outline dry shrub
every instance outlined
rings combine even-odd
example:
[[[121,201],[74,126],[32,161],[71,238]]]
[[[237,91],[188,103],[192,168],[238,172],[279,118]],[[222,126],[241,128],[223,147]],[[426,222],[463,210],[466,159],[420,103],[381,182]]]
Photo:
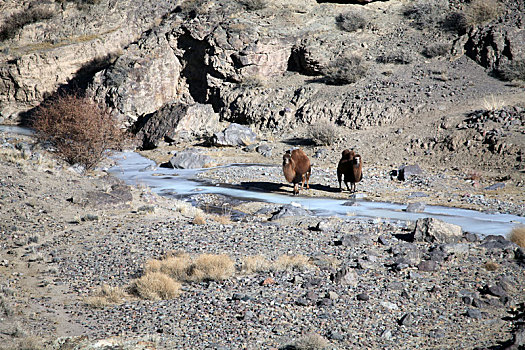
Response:
[[[261,10],[267,7],[267,5],[268,5],[266,0],[240,0],[240,2],[244,7],[247,11],[254,11]]]
[[[510,81],[514,81],[516,80],[521,81],[525,81],[525,58],[520,60],[514,60],[504,64],[500,65],[496,72],[503,80]]]
[[[361,57],[356,55],[346,55],[348,56],[339,57],[322,69],[323,80],[326,84],[335,85],[342,85],[354,83],[365,76],[368,68]]]
[[[367,20],[361,12],[354,10],[339,14],[336,18],[336,24],[339,29],[350,32],[353,32],[363,28],[367,25]]]
[[[467,26],[475,26],[495,19],[501,15],[503,11],[503,7],[501,3],[497,0],[472,0],[465,10],[465,18]]]
[[[255,256],[248,256],[243,258],[241,266],[241,272],[246,274],[250,274],[269,271],[271,269],[271,265],[269,261],[265,257],[261,255],[257,255]]]
[[[422,54],[428,58],[432,58],[440,56],[444,56],[448,54],[451,48],[450,44],[446,43],[433,43],[435,44],[430,44],[423,49]]]
[[[26,336],[18,341],[15,348],[12,349],[21,350],[43,350],[47,348],[44,344],[43,339],[35,336]]]
[[[449,9],[448,0],[419,0],[405,6],[403,13],[404,16],[411,20],[414,27],[420,29],[434,27],[443,21],[447,14]]]
[[[296,340],[292,347],[296,350],[319,350],[328,349],[329,343],[326,339],[319,335],[315,333],[309,333]]]
[[[512,229],[511,233],[509,234],[508,239],[512,242],[523,248],[525,248],[525,226],[520,226]]]
[[[318,145],[332,145],[337,139],[337,130],[336,126],[329,122],[319,122],[311,125],[308,129],[308,137]]]
[[[14,38],[16,35],[24,26],[44,20],[49,19],[53,17],[54,13],[49,10],[44,9],[37,7],[31,7],[21,12],[15,13],[6,19],[0,28],[0,41],[3,41]]]
[[[467,175],[466,180],[479,181],[481,180],[482,176],[480,172],[479,171],[471,170],[473,171],[469,171]]]
[[[397,49],[393,51],[379,56],[378,56],[376,60],[379,63],[388,64],[386,63],[399,64],[410,64],[413,60],[414,58],[411,52],[406,50],[401,49]]]
[[[277,271],[280,271],[296,269],[303,270],[311,266],[310,262],[308,257],[298,254],[300,255],[282,255],[272,264],[272,268]]]
[[[118,287],[114,287],[107,285],[103,285],[97,292],[95,296],[90,297],[86,298],[86,304],[94,308],[103,308],[107,306],[113,304],[121,303],[126,296],[126,293],[122,289]]]
[[[192,223],[196,225],[202,225],[206,224],[206,221],[203,216],[199,213],[194,216]]]
[[[58,155],[71,164],[80,164],[87,169],[91,169],[108,155],[108,150],[120,149],[125,139],[125,134],[119,127],[117,122],[107,111],[88,98],[75,95],[61,95],[45,102],[39,107],[33,118],[32,125],[40,142],[50,142],[56,149]]]
[[[195,260],[188,270],[189,279],[193,281],[198,281],[213,280],[218,281],[226,279],[232,276],[235,271],[235,265],[232,259],[226,255],[206,254],[202,254]]]
[[[499,268],[499,264],[496,263],[492,261],[488,261],[484,264],[484,268],[488,271],[495,271]]]
[[[163,273],[159,272],[154,272],[150,273],[147,273],[138,279],[134,280],[132,284],[131,290],[141,298],[149,300],[159,300],[172,299],[180,294],[181,284]]]
[[[188,274],[188,270],[191,264],[191,259],[188,254],[184,253],[179,253],[179,254],[167,256],[165,259],[159,260],[155,259],[149,260],[146,264],[145,270],[146,274],[151,273],[159,272],[165,274],[178,281],[184,281],[189,279]]]

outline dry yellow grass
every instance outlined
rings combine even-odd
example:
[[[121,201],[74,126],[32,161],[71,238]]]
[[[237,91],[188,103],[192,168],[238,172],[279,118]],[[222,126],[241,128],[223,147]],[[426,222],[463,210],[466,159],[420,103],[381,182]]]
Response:
[[[121,302],[125,299],[127,295],[122,289],[118,287],[114,287],[107,285],[103,285],[97,292],[95,296],[89,297],[85,299],[86,304],[94,308],[103,308],[107,306],[112,304],[116,304]]]
[[[138,279],[133,281],[132,288],[140,298],[151,300],[157,300],[172,299],[180,294],[181,284],[162,272],[151,272],[153,273],[148,273]]]
[[[256,273],[261,272],[266,272],[271,269],[271,265],[269,261],[265,257],[261,255],[254,256],[247,256],[242,259],[241,269],[241,273],[248,274]]]
[[[515,227],[511,232],[508,237],[509,240],[514,243],[523,248],[525,248],[525,226],[518,226],[520,227]]]
[[[206,254],[202,254],[197,258],[189,268],[188,271],[189,280],[193,281],[214,280],[223,280],[232,276],[235,271],[235,265],[232,259],[226,255]]]
[[[278,258],[272,265],[272,269],[278,271],[297,269],[303,270],[307,268],[311,265],[308,257],[298,254],[300,255],[283,255]]]
[[[197,225],[204,225],[206,222],[203,216],[199,214],[196,214],[192,222]]]
[[[145,269],[146,273],[160,272],[165,274],[176,280],[181,281],[188,280],[188,269],[191,264],[191,259],[189,255],[185,253],[178,253],[174,255],[169,255],[164,259],[159,260],[155,259],[149,260],[146,264]]]
[[[226,225],[231,224],[232,222],[230,217],[225,215],[210,215],[210,216],[212,220],[221,224]]]

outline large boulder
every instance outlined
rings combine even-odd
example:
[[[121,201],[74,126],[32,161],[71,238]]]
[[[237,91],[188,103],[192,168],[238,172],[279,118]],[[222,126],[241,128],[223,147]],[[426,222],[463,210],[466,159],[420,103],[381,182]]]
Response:
[[[165,106],[156,112],[146,117],[146,120],[138,132],[137,135],[142,144],[142,149],[149,149],[156,148],[161,141],[173,142],[181,139],[196,138],[204,137],[210,135],[219,130],[219,116],[213,110],[212,105],[194,104],[190,105],[178,103],[172,103]]]
[[[215,165],[216,163],[212,158],[206,155],[202,154],[195,150],[191,149],[187,149],[176,153],[168,162],[165,166],[167,166],[178,169],[197,169],[209,167]]]
[[[246,146],[254,143],[257,139],[257,135],[248,127],[235,123],[231,123],[226,129],[213,135],[211,143],[216,146]]]
[[[423,218],[416,221],[416,226],[413,232],[413,240],[417,242],[444,243],[451,243],[458,242],[462,237],[462,228],[457,225],[444,222],[434,218]]]

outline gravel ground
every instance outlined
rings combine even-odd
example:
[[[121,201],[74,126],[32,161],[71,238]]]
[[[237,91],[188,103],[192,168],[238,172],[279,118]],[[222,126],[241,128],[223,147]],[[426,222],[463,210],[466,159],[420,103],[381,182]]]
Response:
[[[237,208],[251,214],[239,221],[204,213],[181,202],[159,197],[146,188],[129,188],[100,170],[85,176],[53,160],[45,151],[21,146],[31,144],[27,138],[3,135],[0,162],[2,191],[0,201],[2,220],[0,243],[0,330],[1,348],[103,349],[283,349],[422,348],[473,349],[492,348],[512,339],[525,298],[525,280],[522,251],[503,238],[491,237],[478,241],[468,235],[456,243],[410,242],[413,226],[404,222],[295,216],[268,221],[276,205],[258,203]],[[160,259],[169,251],[183,251],[195,257],[208,253],[229,255],[235,262],[237,272],[225,280],[183,283],[180,296],[156,301],[140,299],[128,289],[135,279],[143,275],[145,263],[151,259]],[[453,176],[427,175],[422,182],[402,183],[390,180],[378,169],[370,168],[359,189],[367,194],[378,192],[382,183],[401,192],[423,191],[427,184],[440,184]],[[252,183],[279,176],[279,167],[269,166],[263,169],[247,167],[233,174],[226,169],[217,169],[206,174],[216,181],[234,185],[247,181]],[[274,262],[283,255],[308,257],[307,261],[292,267],[274,268],[252,273],[242,273],[243,258],[256,254]],[[346,195],[313,186],[323,180],[330,188],[335,187],[333,168],[319,166],[314,173],[310,195],[323,191],[332,195]],[[102,308],[88,302],[104,284],[127,292],[119,301],[108,301]],[[509,202],[496,210],[517,211]],[[495,209],[489,199],[483,199],[483,207]],[[290,192],[290,186],[285,185],[279,191]],[[458,187],[469,184],[460,178]]]

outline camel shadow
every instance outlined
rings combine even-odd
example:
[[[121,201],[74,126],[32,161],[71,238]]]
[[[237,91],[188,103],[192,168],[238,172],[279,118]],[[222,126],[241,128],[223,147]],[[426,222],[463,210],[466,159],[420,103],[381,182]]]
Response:
[[[310,187],[312,189],[333,193],[340,193],[339,188],[325,185],[317,184],[311,184]]]
[[[278,193],[285,194],[293,192],[293,185],[286,183],[278,183],[262,181],[245,181],[247,182],[242,182],[237,186],[240,188],[251,191],[266,192]],[[339,189],[337,188],[319,184],[311,184],[310,189],[327,192],[334,193],[339,193]],[[304,192],[309,190],[303,189]]]
[[[286,187],[290,187],[291,190],[293,186],[287,186],[286,184],[263,181],[245,181],[247,182],[242,182],[237,186],[242,189],[251,191],[266,192],[281,193],[285,193],[287,189]]]

